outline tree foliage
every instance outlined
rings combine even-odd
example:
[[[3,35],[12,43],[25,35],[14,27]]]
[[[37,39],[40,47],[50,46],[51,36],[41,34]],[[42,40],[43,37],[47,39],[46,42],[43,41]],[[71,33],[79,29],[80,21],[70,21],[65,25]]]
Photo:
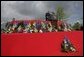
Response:
[[[64,19],[65,17],[64,9],[60,6],[58,6],[56,11],[56,15],[58,20]]]
[[[80,30],[81,24],[78,22],[77,22],[73,25],[73,29],[76,30]]]

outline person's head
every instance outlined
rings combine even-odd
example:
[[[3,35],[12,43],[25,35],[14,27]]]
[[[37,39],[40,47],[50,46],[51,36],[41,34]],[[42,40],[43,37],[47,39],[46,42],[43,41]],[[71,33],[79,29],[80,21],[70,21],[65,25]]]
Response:
[[[13,22],[15,19],[16,18],[13,18]]]

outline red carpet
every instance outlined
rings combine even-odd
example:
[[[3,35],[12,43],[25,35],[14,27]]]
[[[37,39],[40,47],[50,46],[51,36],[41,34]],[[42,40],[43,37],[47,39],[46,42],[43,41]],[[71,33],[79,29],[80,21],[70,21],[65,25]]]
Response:
[[[83,32],[81,31],[74,31],[70,32],[54,32],[40,33],[19,33],[5,34],[1,34],[1,55],[4,56],[82,56],[83,54]],[[61,52],[61,43],[64,38],[65,34],[66,35],[77,50],[77,52],[67,53],[65,53]]]

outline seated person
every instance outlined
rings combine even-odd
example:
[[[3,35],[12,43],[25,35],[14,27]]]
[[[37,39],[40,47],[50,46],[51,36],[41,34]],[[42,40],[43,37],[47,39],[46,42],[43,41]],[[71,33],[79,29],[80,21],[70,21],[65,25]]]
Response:
[[[22,27],[20,25],[17,29],[18,31],[16,32],[22,33],[23,31]]]

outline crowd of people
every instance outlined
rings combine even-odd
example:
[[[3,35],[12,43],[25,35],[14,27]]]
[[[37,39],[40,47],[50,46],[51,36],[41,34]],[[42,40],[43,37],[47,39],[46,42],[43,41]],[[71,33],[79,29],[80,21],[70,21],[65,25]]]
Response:
[[[5,29],[3,29],[2,28],[1,33],[36,33],[41,32],[39,33],[48,32],[53,32],[62,31],[66,31],[79,30],[83,30],[83,26],[80,26],[80,23],[78,22],[72,27],[71,25],[65,22],[62,21],[64,20],[59,20],[56,18],[56,14],[54,12],[50,12],[48,11],[45,15],[46,21],[42,21],[42,19],[39,23],[38,20],[33,22],[34,23],[29,22],[25,23],[23,19],[23,21],[18,21],[20,22],[13,23],[14,20],[15,22],[15,18],[13,18],[12,22],[7,22],[6,27],[5,25]]]
[[[31,22],[27,23],[23,22],[25,21],[20,21],[22,22],[14,23],[14,24],[9,22],[6,24],[6,28],[2,30],[2,33],[39,33],[37,32],[41,33],[46,32],[51,32],[64,31],[71,31],[71,29],[70,28],[66,26],[66,24],[61,25],[63,26],[56,27],[55,25],[51,25],[53,24],[49,21],[50,22],[46,21],[36,22],[36,21],[32,23]],[[68,30],[68,28],[69,28],[69,29]]]

